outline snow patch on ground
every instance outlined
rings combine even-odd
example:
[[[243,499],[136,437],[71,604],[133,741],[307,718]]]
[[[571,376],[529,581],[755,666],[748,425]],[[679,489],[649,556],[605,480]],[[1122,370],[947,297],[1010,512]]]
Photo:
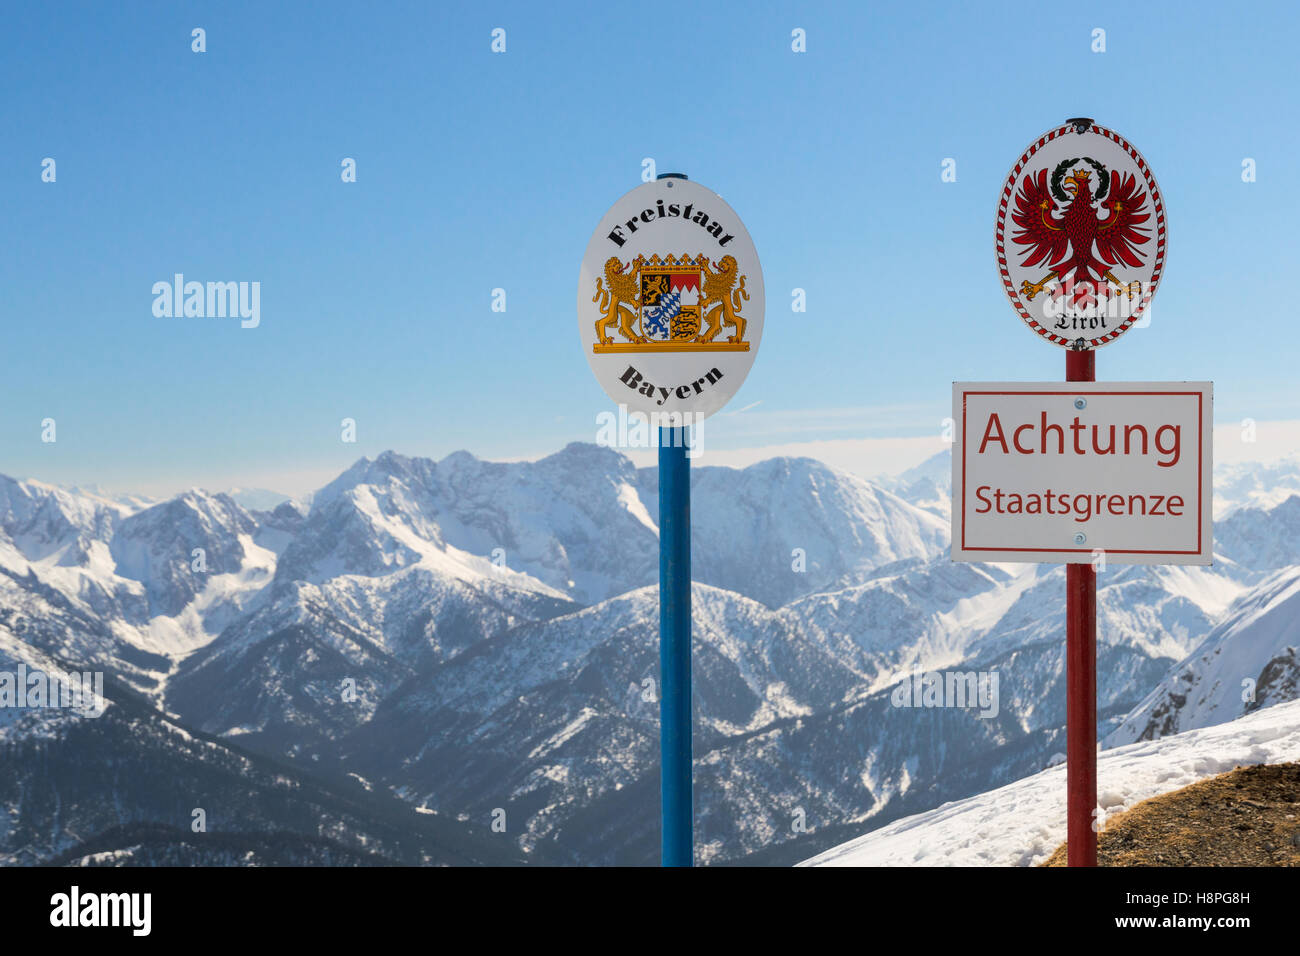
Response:
[[[1043,862],[1066,838],[1066,767],[1062,764],[998,789],[899,820],[810,859],[802,866],[1031,866]],[[1270,707],[1228,723],[1099,753],[1098,765],[1098,800],[1108,817],[1143,801],[1244,765],[1300,761],[1300,700]]]

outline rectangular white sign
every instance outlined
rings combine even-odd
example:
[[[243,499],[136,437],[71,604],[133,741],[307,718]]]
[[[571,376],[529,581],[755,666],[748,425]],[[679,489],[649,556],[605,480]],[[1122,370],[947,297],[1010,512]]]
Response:
[[[1210,565],[1212,558],[1212,383],[953,383],[954,444],[953,449],[952,552],[953,560],[1061,563],[1091,563],[1103,554],[1106,563]]]

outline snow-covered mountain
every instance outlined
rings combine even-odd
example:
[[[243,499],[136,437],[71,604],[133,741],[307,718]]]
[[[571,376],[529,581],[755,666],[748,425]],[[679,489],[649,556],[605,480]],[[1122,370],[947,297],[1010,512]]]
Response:
[[[523,855],[477,825],[414,807],[355,778],[325,775],[239,748],[236,744],[199,733],[166,715],[110,676],[105,682],[104,707],[97,718],[71,709],[0,706],[0,865],[28,865],[57,861],[65,864],[118,865],[134,861],[179,865],[264,863],[278,865],[385,863],[458,865],[519,863]],[[56,658],[36,652],[0,627],[0,673],[13,674],[20,665],[48,673],[64,669]],[[201,819],[207,831],[196,835],[192,826]]]
[[[517,576],[516,583],[583,602],[598,600],[650,582],[657,576],[657,529],[636,492],[636,470],[627,459],[607,449],[576,444],[537,462],[488,463],[461,451],[438,462],[386,453],[373,460],[362,459],[315,495],[304,525],[286,551],[278,573],[280,580],[320,581],[346,574],[373,576],[425,561],[457,562],[459,576],[484,577],[503,572]]]
[[[355,774],[423,811],[480,823],[503,808],[518,851],[577,862],[645,863],[657,859],[657,474],[604,447],[573,445],[536,462],[495,463],[460,452],[437,462],[390,453],[359,461],[305,502],[284,500],[268,511],[197,490],[157,503],[0,478],[0,649],[35,661],[101,668],[142,707],[162,708],[178,726],[332,778]],[[702,860],[794,861],[865,829],[1032,774],[1064,750],[1063,569],[1054,566],[953,564],[946,555],[949,459],[946,451],[894,480],[869,482],[808,459],[773,459],[742,469],[703,467],[692,470],[698,851]],[[1300,497],[1235,507],[1215,529],[1219,555],[1213,568],[1113,567],[1099,573],[1099,716],[1112,741],[1223,720],[1246,710],[1197,703],[1227,677],[1209,664],[1247,659],[1258,708],[1296,696],[1289,585],[1300,569],[1288,530],[1298,520]],[[997,707],[899,707],[894,696],[902,681],[918,671],[998,675]],[[136,795],[138,811],[118,823],[155,823]]]
[[[297,503],[293,497],[267,489],[234,487],[224,493],[248,511],[264,511],[271,512],[286,502]]]
[[[1300,496],[1300,451],[1270,462],[1235,462],[1218,465],[1215,469],[1215,493],[1214,512],[1216,520],[1226,517],[1239,508],[1247,507],[1268,510],[1293,496]]]
[[[93,556],[93,545],[110,541],[117,524],[132,512],[128,506],[94,495],[81,494],[33,480],[19,481],[0,475],[0,529],[5,543],[23,559],[46,562],[62,567],[88,563]]]
[[[876,481],[895,494],[918,507],[935,514],[947,522],[951,514],[952,464],[951,449],[945,449],[927,459],[918,465],[895,476],[882,476]]]
[[[1242,567],[1254,570],[1269,570],[1300,563],[1300,491],[1267,508],[1243,507],[1235,510],[1225,519],[1217,520],[1214,530],[1216,554],[1224,556]]]
[[[1284,498],[1269,508],[1239,507],[1215,525],[1216,552],[1227,556],[1224,570],[1249,584],[1218,617],[1216,624],[1123,721],[1105,737],[1105,746],[1118,746],[1224,722],[1269,705],[1294,699],[1300,695],[1300,553],[1291,536],[1300,532],[1300,494]]]
[[[175,617],[206,588],[211,577],[239,573],[254,547],[251,540],[258,529],[251,515],[226,495],[211,496],[196,490],[131,515],[116,525],[109,549],[117,576],[142,583],[148,600],[150,617]]]
[[[746,595],[774,609],[801,595],[857,583],[881,567],[904,560],[933,558],[947,549],[949,530],[946,522],[914,506],[877,485],[807,458],[776,458],[741,469],[702,466],[692,473],[692,572],[695,580]],[[650,514],[657,515],[657,469],[643,469],[639,482],[643,505]]]
[[[1261,708],[1300,698],[1300,565],[1277,572],[1235,602],[1226,617],[1173,669],[1105,741],[1105,746],[1119,746],[1139,740],[1153,739],[1228,721]]]

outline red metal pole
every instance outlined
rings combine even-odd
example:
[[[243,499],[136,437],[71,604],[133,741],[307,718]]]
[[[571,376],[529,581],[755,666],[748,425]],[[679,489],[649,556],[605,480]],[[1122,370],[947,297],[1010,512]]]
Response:
[[[1097,866],[1097,835],[1093,828],[1093,814],[1097,805],[1096,762],[1097,751],[1096,680],[1096,573],[1093,564],[1067,564],[1067,650],[1066,655],[1067,703],[1067,862],[1069,866]],[[1066,381],[1095,382],[1095,350],[1071,350],[1066,352]]]

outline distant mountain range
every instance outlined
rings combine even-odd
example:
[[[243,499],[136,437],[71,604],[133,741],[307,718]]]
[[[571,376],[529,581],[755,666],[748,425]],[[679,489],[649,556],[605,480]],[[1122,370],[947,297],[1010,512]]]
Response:
[[[491,463],[460,451],[438,462],[388,453],[355,464],[303,503],[264,493],[252,499],[194,490],[162,502],[0,477],[0,668],[105,670],[109,709],[97,721],[66,711],[0,709],[0,789],[10,822],[0,828],[0,863],[74,859],[104,863],[243,860],[253,833],[275,835],[249,862],[656,863],[658,855],[657,652],[657,475],[608,448],[577,444],[536,462]],[[1059,566],[953,564],[947,556],[949,488],[946,452],[906,474],[871,482],[808,459],[775,458],[743,469],[699,466],[692,471],[697,850],[701,862],[793,862],[901,816],[999,786],[1048,766],[1063,748],[1063,571]],[[1099,574],[1099,712],[1108,745],[1203,726],[1297,696],[1300,463],[1265,469],[1268,488],[1243,466],[1227,474],[1212,568],[1113,567]],[[891,698],[901,679],[920,670],[997,673],[1000,699],[995,717],[969,707],[899,708]],[[193,809],[207,807],[207,838],[191,830]]]

